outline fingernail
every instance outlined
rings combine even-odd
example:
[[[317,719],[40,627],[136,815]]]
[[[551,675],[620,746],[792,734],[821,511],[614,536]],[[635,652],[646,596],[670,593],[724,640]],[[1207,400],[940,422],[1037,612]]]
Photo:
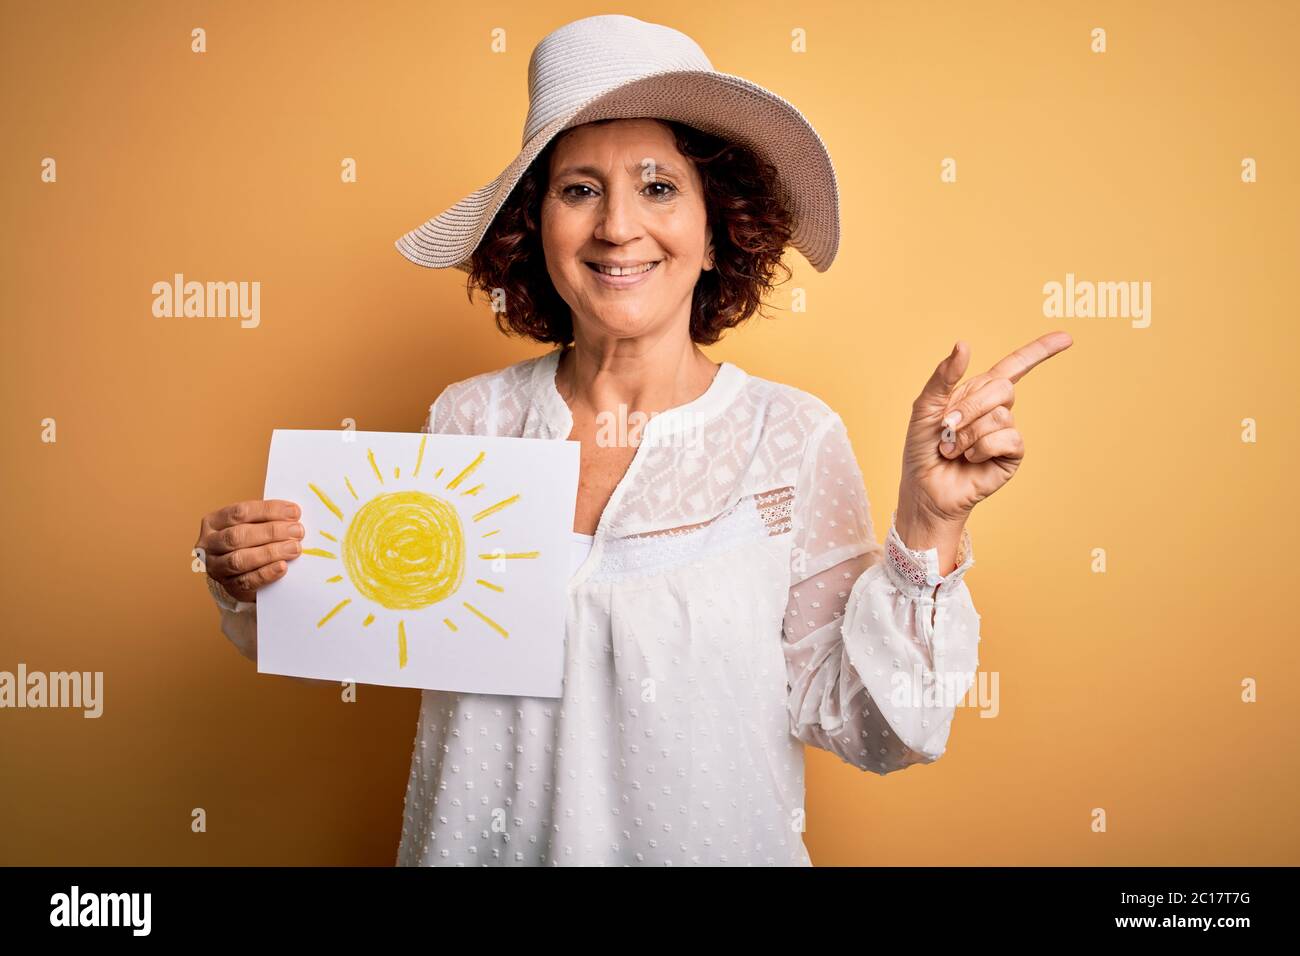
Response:
[[[291,518],[297,518],[301,516],[301,511],[299,507],[293,504],[289,510]]]
[[[961,420],[962,416],[961,411],[955,410],[946,415],[943,419],[943,423],[945,427],[953,427]]]
[[[940,447],[943,453],[949,455],[954,454],[956,446],[954,442],[943,442]]]
[[[295,537],[303,537],[305,532],[304,527],[300,524],[293,524],[289,530],[290,534]]]
[[[301,546],[297,541],[289,542],[288,549],[290,554],[297,554],[301,551]]]

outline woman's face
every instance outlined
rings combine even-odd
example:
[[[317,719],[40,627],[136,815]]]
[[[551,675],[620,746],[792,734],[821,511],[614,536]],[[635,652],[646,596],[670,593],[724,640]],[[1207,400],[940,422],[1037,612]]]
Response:
[[[693,162],[677,150],[672,132],[663,122],[647,119],[629,119],[575,127],[557,143],[551,157],[548,188],[541,207],[541,232],[548,273],[558,292],[572,310],[576,334],[588,338],[624,338],[666,331],[678,323],[688,328],[693,290],[703,269],[713,266],[702,186]],[[595,265],[639,267],[653,264],[647,273],[619,277],[602,275]]]

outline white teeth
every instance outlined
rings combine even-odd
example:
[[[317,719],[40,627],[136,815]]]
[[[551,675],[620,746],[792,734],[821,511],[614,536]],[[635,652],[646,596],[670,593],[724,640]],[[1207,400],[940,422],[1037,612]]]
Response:
[[[652,262],[635,267],[624,268],[610,267],[598,264],[593,264],[597,271],[613,276],[617,276],[632,275],[647,272],[658,263]]]

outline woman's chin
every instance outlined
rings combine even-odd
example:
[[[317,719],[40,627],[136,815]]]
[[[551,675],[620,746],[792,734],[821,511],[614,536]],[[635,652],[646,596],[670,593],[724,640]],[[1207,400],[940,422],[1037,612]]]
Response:
[[[645,334],[654,326],[654,317],[646,315],[641,309],[632,308],[621,310],[605,309],[593,318],[593,326],[605,335],[627,337]]]

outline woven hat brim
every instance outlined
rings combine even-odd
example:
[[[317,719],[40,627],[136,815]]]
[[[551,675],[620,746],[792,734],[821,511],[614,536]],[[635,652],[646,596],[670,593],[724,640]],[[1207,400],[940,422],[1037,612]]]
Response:
[[[638,78],[594,97],[570,115],[558,117],[537,132],[505,170],[492,181],[398,239],[394,245],[409,261],[427,268],[457,268],[468,273],[470,256],[528,167],[556,135],[573,126],[605,118],[654,118],[677,121],[748,147],[775,166],[793,217],[791,243],[819,273],[827,270],[837,254],[840,236],[838,185],[829,154],[818,133],[794,106],[775,94],[743,78],[717,72],[673,70]]]

